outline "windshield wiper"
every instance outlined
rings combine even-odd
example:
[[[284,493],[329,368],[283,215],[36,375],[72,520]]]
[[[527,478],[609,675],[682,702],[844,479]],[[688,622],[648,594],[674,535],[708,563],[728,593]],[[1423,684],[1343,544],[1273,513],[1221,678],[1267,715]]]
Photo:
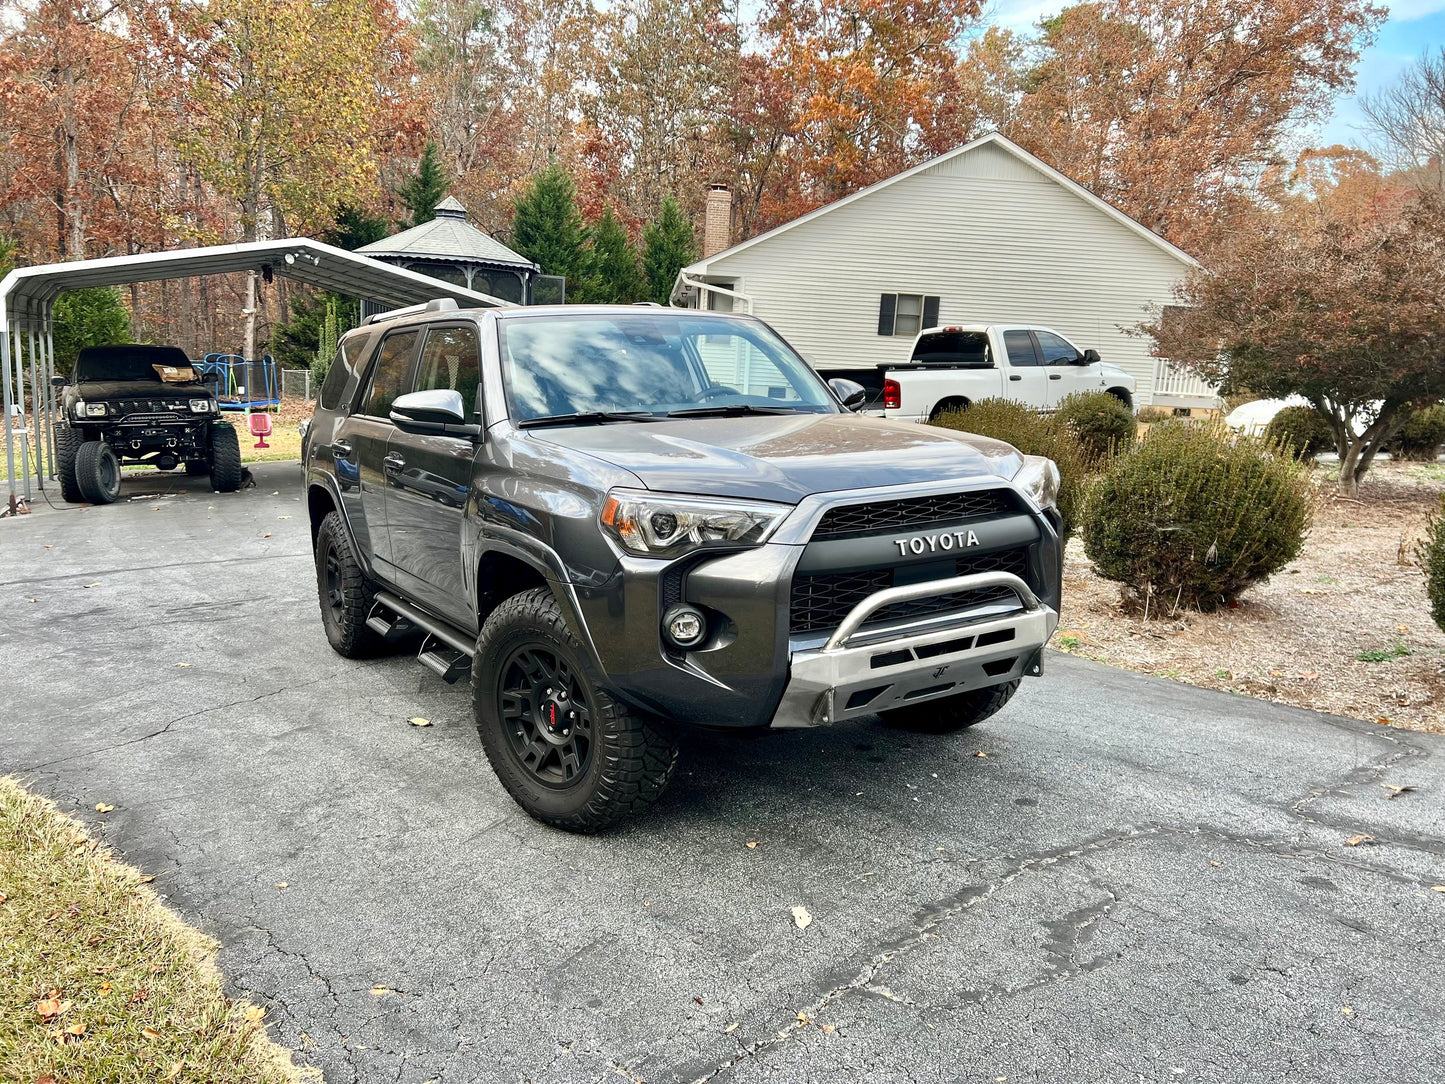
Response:
[[[796,408],[786,407],[766,407],[742,403],[679,409],[668,412],[667,418],[688,417],[760,415],[778,415],[799,413]]]
[[[628,422],[648,420],[659,420],[658,416],[649,411],[587,411],[566,413],[524,420],[516,423],[517,428],[524,429],[579,424],[603,424],[615,422]]]

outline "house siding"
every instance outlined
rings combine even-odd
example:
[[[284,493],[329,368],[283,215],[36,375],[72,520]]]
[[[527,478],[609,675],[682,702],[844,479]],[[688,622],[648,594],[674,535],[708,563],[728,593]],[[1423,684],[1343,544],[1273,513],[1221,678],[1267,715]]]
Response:
[[[1126,332],[1149,316],[1149,306],[1166,304],[1188,265],[1008,150],[986,143],[741,250],[707,260],[707,277],[713,281],[736,280],[736,289],[752,298],[754,314],[771,324],[820,370],[863,368],[908,361],[911,339],[878,335],[879,301],[884,292],[940,296],[939,323],[1011,323],[1049,326],[1136,376],[1139,402],[1151,402],[1155,367],[1148,340]]]

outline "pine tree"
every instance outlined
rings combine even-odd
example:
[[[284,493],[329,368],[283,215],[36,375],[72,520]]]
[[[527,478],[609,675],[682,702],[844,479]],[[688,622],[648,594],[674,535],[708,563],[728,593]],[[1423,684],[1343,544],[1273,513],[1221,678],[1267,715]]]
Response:
[[[397,191],[398,195],[411,212],[411,225],[416,226],[432,220],[435,216],[435,208],[445,196],[453,180],[442,165],[438,145],[430,138],[425,147],[416,172],[403,183]]]
[[[322,233],[322,238],[325,242],[347,250],[353,250],[382,239],[393,231],[388,218],[373,214],[364,208],[344,203],[336,210],[333,227]]]
[[[696,246],[693,225],[674,198],[668,195],[663,200],[656,218],[645,226],[643,237],[644,242],[643,269],[647,284],[648,300],[667,305],[678,272],[696,258]]]
[[[590,229],[590,259],[595,285],[593,296],[585,299],[601,303],[631,303],[646,299],[648,295],[647,284],[642,274],[638,254],[631,245],[625,229],[610,208],[605,207],[602,215]]]
[[[530,187],[514,206],[511,248],[538,264],[546,275],[566,276],[568,300],[585,301],[592,297],[594,288],[589,256],[585,246],[587,234],[577,203],[575,185],[564,169],[555,163],[536,173]]]

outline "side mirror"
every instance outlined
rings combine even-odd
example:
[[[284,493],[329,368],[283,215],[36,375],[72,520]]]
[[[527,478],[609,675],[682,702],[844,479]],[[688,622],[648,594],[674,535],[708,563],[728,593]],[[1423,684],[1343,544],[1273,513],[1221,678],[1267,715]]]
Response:
[[[868,399],[868,391],[864,386],[854,381],[844,378],[834,378],[827,381],[829,388],[847,410],[855,410]]]
[[[1088,348],[1083,353],[1080,364],[1094,364],[1101,361],[1101,357],[1097,349],[1093,348]]]
[[[51,385],[56,388],[64,387],[68,381],[66,377],[61,375],[52,376]]]
[[[466,408],[462,395],[455,390],[438,389],[410,393],[396,397],[391,406],[390,420],[404,431],[466,437],[480,436],[481,426],[467,422]]]

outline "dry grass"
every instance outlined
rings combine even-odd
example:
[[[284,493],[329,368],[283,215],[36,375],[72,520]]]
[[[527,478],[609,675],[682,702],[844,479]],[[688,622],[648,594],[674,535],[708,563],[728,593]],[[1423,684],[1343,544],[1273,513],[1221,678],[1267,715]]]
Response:
[[[226,999],[215,963],[216,942],[188,926],[162,904],[140,872],[118,861],[105,846],[87,836],[83,825],[9,779],[0,779],[0,1040],[0,1079],[38,1084],[123,1084],[161,1081],[197,1084],[291,1084],[320,1078],[293,1065],[289,1052],[267,1039],[260,1007]]]
[[[1429,618],[1423,575],[1412,559],[1413,541],[1422,536],[1425,517],[1445,485],[1445,466],[1385,463],[1371,469],[1358,503],[1336,498],[1331,472],[1318,467],[1319,498],[1314,525],[1299,558],[1269,581],[1247,592],[1237,607],[1210,614],[1186,613],[1147,621],[1122,611],[1118,586],[1097,576],[1077,540],[1070,543],[1066,559],[1063,620],[1052,645],[1117,666],[1269,700],[1417,729],[1445,732],[1445,636]]]

